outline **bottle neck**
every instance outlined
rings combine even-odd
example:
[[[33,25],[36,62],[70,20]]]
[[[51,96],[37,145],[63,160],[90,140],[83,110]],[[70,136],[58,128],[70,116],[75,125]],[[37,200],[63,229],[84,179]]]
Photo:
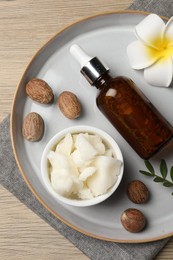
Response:
[[[98,89],[100,89],[100,90],[104,88],[109,85],[109,82],[113,79],[109,73],[108,74],[108,70],[106,73],[101,76],[95,81],[93,85]]]

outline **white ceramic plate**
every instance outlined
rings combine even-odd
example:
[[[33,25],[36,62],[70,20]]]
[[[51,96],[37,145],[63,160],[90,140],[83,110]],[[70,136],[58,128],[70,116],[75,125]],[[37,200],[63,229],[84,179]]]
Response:
[[[158,88],[147,85],[143,78],[143,72],[139,71],[135,71],[131,69],[126,53],[126,48],[129,43],[135,39],[133,31],[135,25],[141,21],[146,14],[133,12],[119,12],[121,13],[104,14],[81,21],[70,26],[58,34],[39,50],[26,69],[18,87],[14,101],[11,120],[11,132],[14,151],[21,172],[29,187],[43,205],[58,218],[77,230],[90,236],[106,240],[122,242],[143,242],[155,240],[173,235],[173,196],[171,196],[172,190],[161,186],[161,184],[154,183],[149,177],[142,176],[139,172],[140,169],[145,169],[143,160],[137,155],[97,108],[95,104],[96,88],[90,86],[82,76],[79,71],[79,66],[69,52],[70,46],[75,43],[81,45],[90,55],[97,56],[105,62],[110,68],[113,75],[123,75],[132,78],[139,87],[167,119],[173,125],[173,88]],[[44,147],[54,134],[66,127],[85,124],[97,127],[104,130],[116,140],[122,151],[125,161],[125,173],[121,184],[113,196],[106,201],[98,205],[85,208],[77,208],[60,203],[49,197],[42,183],[40,171],[40,160]],[[55,94],[55,101],[53,105],[41,105],[34,102],[26,96],[25,89],[25,85],[32,77],[38,77],[43,79],[49,83]],[[21,133],[22,123],[24,116],[32,111],[38,112],[43,117],[46,127],[43,139],[39,142],[31,143],[24,140]],[[56,106],[56,97],[64,90],[68,90],[74,92],[78,97],[82,104],[82,116],[76,120],[70,120],[64,117]],[[146,216],[148,224],[144,231],[136,234],[127,232],[121,225],[120,220],[120,216],[123,211],[131,206],[142,210]],[[144,205],[135,205],[128,199],[125,193],[127,183],[133,179],[140,179],[147,185],[151,193],[151,199]],[[158,169],[159,158],[164,157],[169,165],[173,165],[173,158],[170,148],[168,152],[161,155],[154,159],[153,162]]]

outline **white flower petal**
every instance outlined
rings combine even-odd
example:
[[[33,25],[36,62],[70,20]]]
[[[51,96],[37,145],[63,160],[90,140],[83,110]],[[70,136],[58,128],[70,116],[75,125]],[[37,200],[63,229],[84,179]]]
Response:
[[[173,62],[173,47],[171,47],[172,51],[170,54],[170,59],[171,57]]]
[[[170,84],[172,80],[173,67],[171,58],[166,58],[168,59],[162,58],[164,59],[161,59],[157,62],[144,70],[144,77],[146,81],[150,84],[154,86],[164,87],[168,87]]]
[[[165,27],[164,33],[163,34],[163,38],[165,38],[169,41],[170,41],[168,45],[172,46],[173,44],[173,17],[171,17],[169,21],[167,23]]]
[[[156,42],[157,43],[158,41],[158,45],[159,45],[162,39],[163,32],[165,28],[165,24],[161,18],[158,15],[154,14],[150,14],[145,18],[135,27],[135,31],[137,38],[143,42],[147,45],[151,46],[157,49],[158,49]]]
[[[127,54],[129,58],[130,62],[131,65],[133,69],[142,69],[147,67],[151,65],[155,62],[160,58],[160,53],[157,51],[153,49],[151,50],[151,48],[146,46],[139,41],[135,41],[128,45],[127,50]],[[152,53],[155,55],[151,55],[151,51]]]

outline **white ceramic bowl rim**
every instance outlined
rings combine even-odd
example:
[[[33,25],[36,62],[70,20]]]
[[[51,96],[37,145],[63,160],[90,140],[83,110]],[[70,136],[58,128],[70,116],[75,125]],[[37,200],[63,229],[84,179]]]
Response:
[[[95,205],[105,200],[113,194],[114,192],[118,187],[121,181],[123,175],[124,167],[124,163],[122,154],[120,149],[118,145],[114,139],[108,134],[104,131],[95,127],[86,125],[77,125],[75,126],[69,127],[62,130],[53,136],[47,144],[43,152],[41,160],[41,174],[44,186],[45,186],[47,190],[53,198],[57,200],[65,203],[69,205],[82,207]],[[68,133],[74,134],[77,133],[87,133],[96,134],[100,135],[102,139],[104,142],[109,144],[113,149],[116,155],[117,159],[119,159],[122,163],[120,171],[118,178],[116,182],[108,191],[108,192],[102,195],[96,197],[92,199],[80,200],[67,198],[62,196],[53,190],[53,189],[50,182],[47,169],[47,156],[49,151],[53,149],[53,147]]]

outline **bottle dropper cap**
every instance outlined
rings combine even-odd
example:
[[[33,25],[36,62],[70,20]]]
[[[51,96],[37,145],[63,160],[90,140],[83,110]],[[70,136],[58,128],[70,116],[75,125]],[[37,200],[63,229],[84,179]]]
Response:
[[[79,63],[81,67],[81,72],[91,85],[93,85],[95,81],[108,71],[109,71],[109,68],[102,62],[96,57],[91,57],[87,54],[85,52],[81,47],[75,44],[71,46],[70,51],[70,52],[75,58]]]

